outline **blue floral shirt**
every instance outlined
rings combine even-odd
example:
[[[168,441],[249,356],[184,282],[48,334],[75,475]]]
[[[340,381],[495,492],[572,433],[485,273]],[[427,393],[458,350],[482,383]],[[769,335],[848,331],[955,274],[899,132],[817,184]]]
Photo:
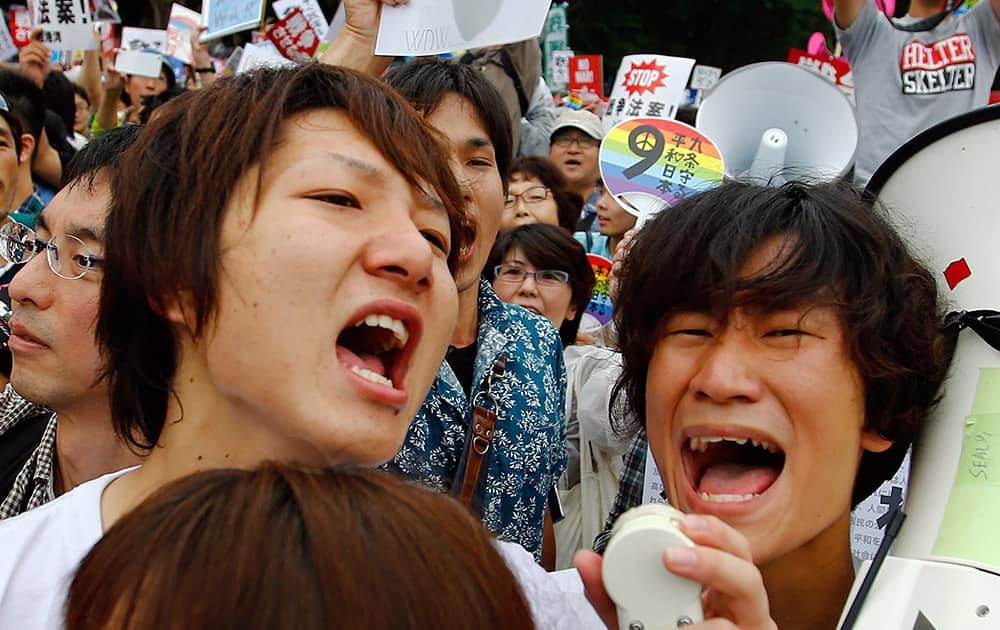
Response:
[[[501,302],[487,281],[480,280],[478,346],[473,373],[473,396],[485,388],[486,377],[502,352],[506,355],[506,374],[491,390],[499,407],[494,439],[488,461],[483,506],[483,524],[502,540],[519,543],[540,561],[543,525],[549,489],[556,483],[567,464],[564,412],[566,380],[561,343],[557,329],[549,321],[523,308]],[[451,488],[463,450],[472,412],[471,402],[448,363],[444,361],[429,393],[411,425],[401,450],[385,467],[445,491]]]

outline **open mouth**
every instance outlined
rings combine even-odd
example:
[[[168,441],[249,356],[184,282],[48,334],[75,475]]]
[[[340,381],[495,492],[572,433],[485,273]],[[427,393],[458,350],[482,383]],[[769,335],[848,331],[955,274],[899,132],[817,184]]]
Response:
[[[564,161],[564,165],[569,166],[579,166],[583,163],[581,161],[574,159],[568,159]]]
[[[747,437],[713,436],[692,436],[687,438],[681,450],[685,473],[689,484],[701,499],[708,502],[727,503],[749,501],[766,492],[774,483],[783,471],[786,456],[779,446],[772,442]]]
[[[384,313],[369,313],[342,331],[337,341],[337,354],[340,364],[358,376],[375,384],[399,390],[405,389],[405,379],[409,360],[415,340],[415,335],[411,334],[413,324]]]

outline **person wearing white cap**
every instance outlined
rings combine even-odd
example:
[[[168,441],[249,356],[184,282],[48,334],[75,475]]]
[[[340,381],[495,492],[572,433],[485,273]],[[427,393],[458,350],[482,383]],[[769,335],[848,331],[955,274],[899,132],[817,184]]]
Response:
[[[590,230],[597,212],[597,202],[601,195],[601,191],[598,155],[600,143],[605,133],[599,117],[588,111],[582,110],[564,109],[559,115],[550,139],[550,157],[560,171],[567,184],[567,189],[580,195],[585,201],[578,230]]]

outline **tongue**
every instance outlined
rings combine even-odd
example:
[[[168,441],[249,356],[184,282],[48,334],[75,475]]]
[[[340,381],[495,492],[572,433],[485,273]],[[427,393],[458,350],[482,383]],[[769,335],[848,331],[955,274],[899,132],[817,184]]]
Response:
[[[773,467],[733,463],[723,463],[714,465],[706,469],[703,474],[698,486],[699,492],[715,495],[725,494],[734,495],[761,494],[773,484],[779,474],[779,470]]]
[[[344,346],[338,344],[337,349],[338,358],[341,363],[349,368],[356,366],[362,367],[382,376],[386,376],[384,362],[376,355],[363,353],[358,354]]]

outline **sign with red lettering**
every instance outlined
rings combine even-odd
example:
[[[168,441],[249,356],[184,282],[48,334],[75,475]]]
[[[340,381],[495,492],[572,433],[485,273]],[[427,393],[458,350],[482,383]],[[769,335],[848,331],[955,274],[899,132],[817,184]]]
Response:
[[[284,57],[293,61],[304,63],[311,60],[317,48],[320,41],[301,9],[295,8],[267,31],[268,39],[273,42]]]
[[[971,39],[966,33],[956,35],[928,44],[913,40],[903,48],[900,61],[900,69],[904,94],[936,94],[953,91],[970,90],[975,87],[976,56]]]
[[[685,93],[685,89],[694,64],[695,59],[655,55],[629,55],[622,59],[603,121],[605,132],[626,118],[641,117],[674,118]]]
[[[603,98],[603,59],[601,55],[575,55],[569,59],[569,90],[581,91],[586,90]]]
[[[810,70],[826,78],[837,85],[848,97],[854,104],[854,87],[853,76],[850,66],[847,61],[842,58],[837,58],[827,55],[814,55],[800,49],[790,49],[787,61]]]
[[[19,47],[23,47],[30,43],[30,39],[32,27],[31,14],[29,8],[17,8],[10,11],[10,30],[14,43]]]

